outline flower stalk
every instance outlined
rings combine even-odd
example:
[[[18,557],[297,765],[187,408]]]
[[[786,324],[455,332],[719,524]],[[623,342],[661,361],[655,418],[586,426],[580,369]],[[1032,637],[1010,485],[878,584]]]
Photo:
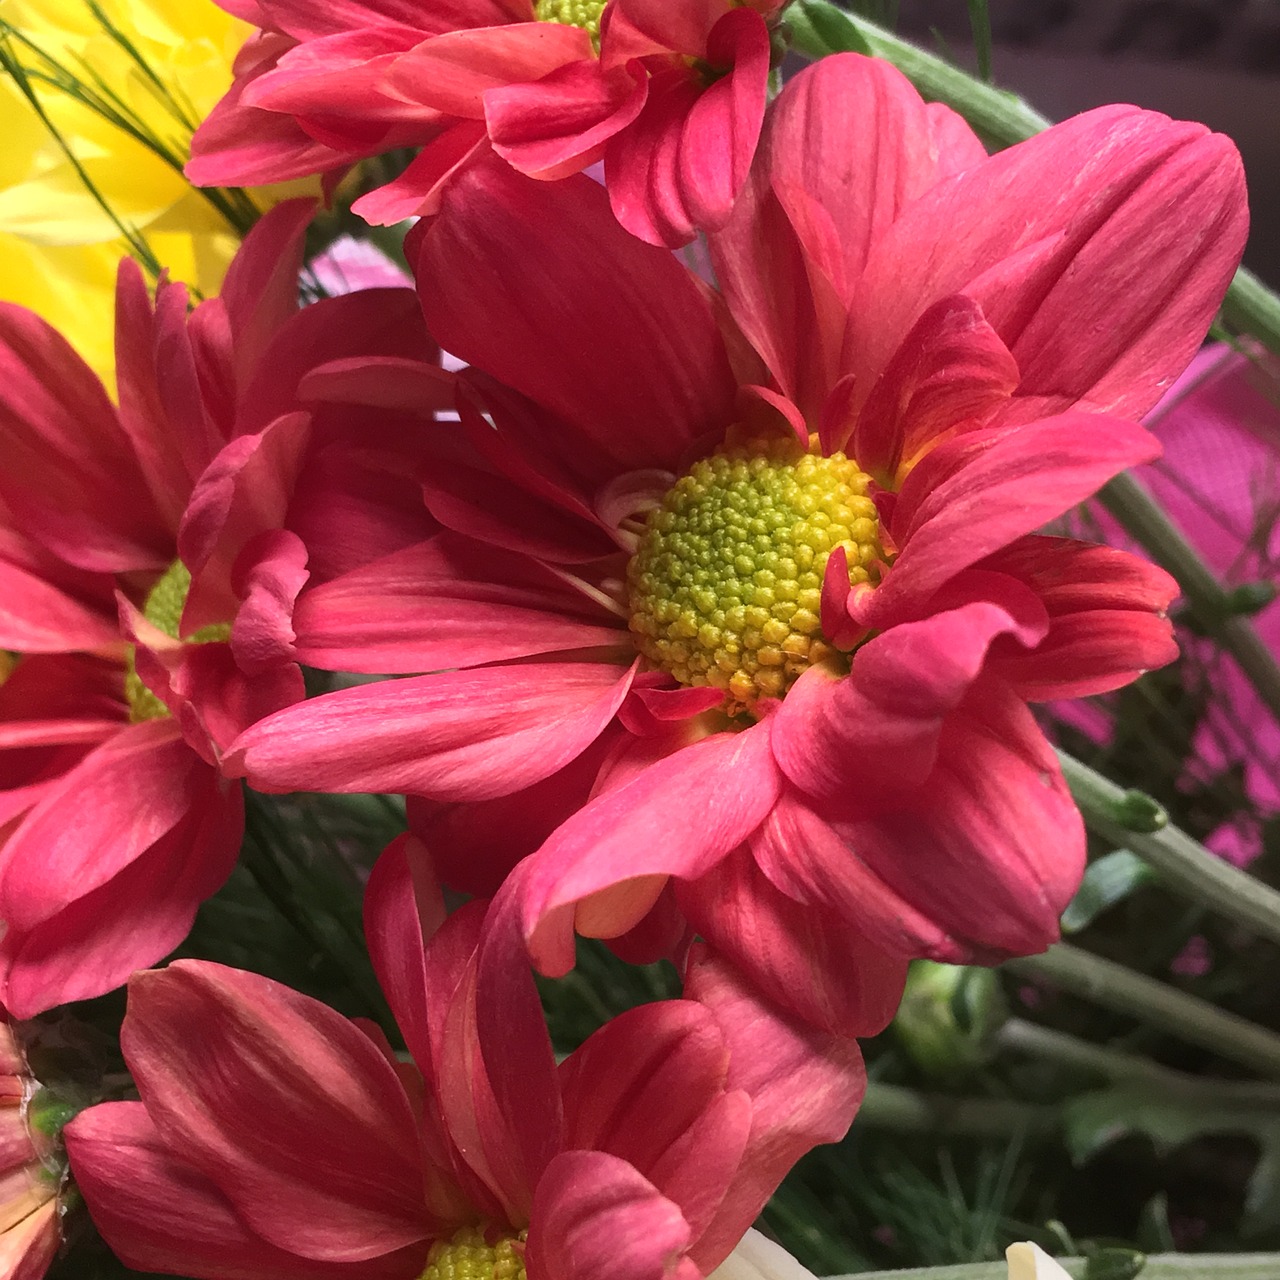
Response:
[[[1117,1012],[1135,1018],[1163,1032],[1199,1046],[1265,1076],[1280,1079],[1280,1036],[1200,999],[1109,960],[1060,942],[1043,954],[1005,962],[1004,968],[1020,977],[1042,979],[1063,990]]]
[[[1280,1254],[1248,1254],[1190,1255],[1149,1255],[1140,1274],[1142,1280],[1273,1280],[1280,1271]],[[858,1274],[857,1280],[1006,1280],[1007,1266],[1002,1261],[863,1273]],[[1082,1280],[1088,1273],[1089,1260],[1081,1257],[1056,1259],[1074,1280]]]
[[[1215,855],[1176,826],[1154,824],[1157,802],[1136,792],[1123,789],[1070,755],[1058,752],[1063,773],[1090,830],[1116,844],[1128,848],[1153,866],[1166,887],[1253,930],[1260,936],[1280,943],[1280,893]]]

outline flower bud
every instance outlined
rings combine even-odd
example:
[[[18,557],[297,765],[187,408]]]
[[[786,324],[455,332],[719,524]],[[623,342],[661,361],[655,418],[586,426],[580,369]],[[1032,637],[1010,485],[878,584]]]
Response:
[[[910,967],[903,999],[893,1025],[902,1046],[916,1065],[933,1076],[973,1070],[986,1060],[991,1036],[1008,1014],[997,974],[988,968],[960,967],[919,960]]]

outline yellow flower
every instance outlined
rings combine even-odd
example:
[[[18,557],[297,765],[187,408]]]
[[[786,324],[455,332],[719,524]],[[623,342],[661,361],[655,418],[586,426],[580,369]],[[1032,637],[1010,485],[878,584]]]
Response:
[[[0,298],[30,306],[63,331],[98,372],[111,373],[111,296],[118,257],[131,250],[153,268],[164,267],[205,295],[215,294],[241,235],[260,210],[298,188],[256,193],[194,190],[181,172],[193,130],[232,83],[231,62],[252,27],[203,0],[0,0],[0,32],[6,33],[8,75],[0,78],[0,123],[6,142],[0,153]]]

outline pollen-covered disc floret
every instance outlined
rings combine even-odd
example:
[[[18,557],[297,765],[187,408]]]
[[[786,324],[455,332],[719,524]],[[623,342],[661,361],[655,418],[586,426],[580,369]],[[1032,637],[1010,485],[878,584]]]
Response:
[[[851,584],[875,582],[881,554],[877,514],[868,493],[869,477],[840,452],[825,457],[789,439],[728,448],[695,464],[652,513],[628,569],[630,627],[641,654],[684,684],[724,688],[730,715],[750,709],[761,696],[781,697],[807,667],[831,657],[835,651],[821,632],[820,617],[823,576],[833,548],[845,548]]]
[[[577,26],[585,30],[598,42],[601,14],[608,0],[536,0],[535,13],[537,20]]]
[[[191,584],[190,572],[180,560],[175,560],[154,584],[143,605],[144,617],[165,634],[175,639],[181,638],[190,643],[218,642],[229,639],[231,628],[229,623],[211,624],[186,637],[179,637],[179,626]],[[130,646],[127,654],[125,690],[130,710],[130,720],[136,723],[169,715],[168,709],[137,675],[134,646]]]
[[[528,1232],[493,1234],[474,1226],[459,1228],[449,1240],[438,1240],[431,1245],[426,1267],[419,1280],[525,1280],[524,1243]]]

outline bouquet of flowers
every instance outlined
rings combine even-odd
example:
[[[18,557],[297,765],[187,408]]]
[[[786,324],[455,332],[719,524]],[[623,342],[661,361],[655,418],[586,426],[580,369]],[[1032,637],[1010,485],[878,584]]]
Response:
[[[1280,1009],[1238,978],[1273,966],[1280,911],[1265,849],[1280,802],[1280,613],[1271,607],[1280,301],[1239,266],[1248,228],[1242,163],[1225,136],[1133,106],[1106,106],[1051,127],[1024,104],[826,0],[4,0],[0,24],[9,147],[0,211],[0,985],[6,1178],[0,1198],[0,1277],[156,1274],[234,1280],[773,1280],[905,1262],[980,1264],[948,1274],[1022,1279],[1280,1276],[1280,1204]],[[1151,1190],[1131,1231],[1073,1211],[1065,1182],[1126,1135],[1168,1147],[1236,1131],[1264,1135],[1229,1230]],[[979,1142],[948,1175],[963,1202],[996,1141],[1006,1156],[999,1207],[978,1241],[937,1246],[918,1223],[936,1184],[860,1174],[849,1126],[900,1146]],[[1028,1160],[1056,1171],[1058,1195],[1024,1195]]]

